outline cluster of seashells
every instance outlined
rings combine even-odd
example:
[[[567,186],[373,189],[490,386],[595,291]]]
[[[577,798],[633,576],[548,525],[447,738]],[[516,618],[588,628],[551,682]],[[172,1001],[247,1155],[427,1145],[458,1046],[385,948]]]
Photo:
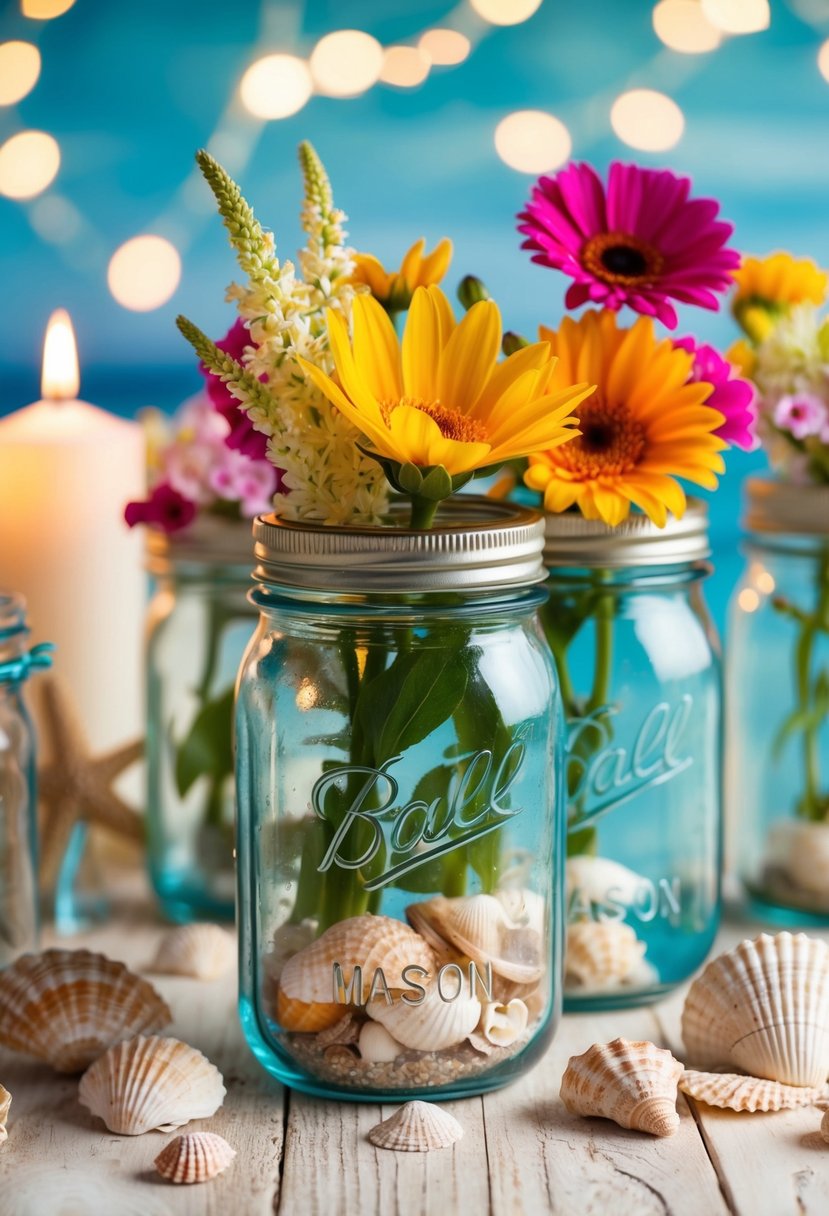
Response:
[[[152,985],[123,964],[88,950],[51,949],[22,956],[0,973],[0,1045],[43,1061],[62,1074],[80,1074],[78,1101],[117,1135],[138,1135],[154,1130],[171,1132],[194,1119],[211,1117],[221,1107],[226,1092],[220,1071],[198,1050],[175,1038],[158,1034],[172,1021],[171,1009]],[[174,974],[212,978],[224,973],[234,956],[233,939],[216,925],[192,925],[168,932],[150,969]],[[235,1154],[221,1137],[198,1133],[178,1137],[162,1151],[157,1162],[158,1172],[172,1181],[189,1183],[209,1180],[227,1167]],[[5,1125],[12,1097],[0,1086],[0,1143],[7,1138]]]
[[[623,989],[648,988],[659,982],[658,972],[645,957],[646,946],[629,923],[621,919],[596,920],[588,910],[605,904],[611,892],[615,907],[623,908],[634,904],[642,883],[642,877],[614,860],[585,854],[569,857],[566,864],[566,895],[568,912],[572,918],[567,927],[565,943],[565,992],[572,996],[591,996]]]
[[[804,934],[784,933],[747,940],[712,961],[690,987],[682,1013],[682,1034],[687,1053],[701,1068],[688,1070],[670,1052],[651,1043],[617,1039],[607,1044],[597,1044],[570,1060],[561,1083],[561,1098],[570,1113],[608,1118],[625,1127],[664,1137],[678,1130],[677,1098],[679,1091],[706,1104],[735,1111],[776,1111],[825,1103],[829,1095],[829,946]],[[825,1115],[820,1133],[829,1140],[829,1120]]]
[[[532,1026],[546,1011],[545,901],[532,891],[518,890],[451,898],[440,896],[407,907],[408,924],[383,915],[365,914],[338,922],[313,940],[314,924],[286,925],[276,935],[274,949],[266,960],[266,1002],[279,1029],[290,1034],[313,1036],[320,1052],[349,1052],[356,1065],[391,1063],[404,1052],[444,1052],[467,1043],[483,1057],[502,1049],[516,1051],[529,1037]],[[367,990],[372,988],[372,976],[383,974],[383,992],[370,991],[362,1003],[335,1000],[333,977],[336,964],[348,983],[359,968]],[[398,998],[413,986],[404,972],[415,967],[426,994],[418,1004]],[[447,964],[453,964],[455,990],[448,1000],[436,978]],[[477,967],[475,983],[468,981],[470,963]]]

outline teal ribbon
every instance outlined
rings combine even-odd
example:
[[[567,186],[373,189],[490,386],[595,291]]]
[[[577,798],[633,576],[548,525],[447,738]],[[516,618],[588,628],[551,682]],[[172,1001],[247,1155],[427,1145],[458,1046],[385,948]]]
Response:
[[[22,654],[4,662],[0,662],[0,682],[20,682],[26,680],[31,672],[49,669],[52,664],[52,653],[55,646],[51,643],[40,643]]]

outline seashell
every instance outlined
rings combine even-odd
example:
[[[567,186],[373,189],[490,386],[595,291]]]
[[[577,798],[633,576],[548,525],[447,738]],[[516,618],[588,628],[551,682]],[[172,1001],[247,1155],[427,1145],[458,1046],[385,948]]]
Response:
[[[6,1141],[8,1137],[6,1126],[8,1119],[12,1096],[1,1084],[0,1086],[0,1144]]]
[[[591,919],[593,906],[629,907],[634,904],[643,885],[642,877],[626,867],[610,859],[581,854],[567,858],[565,873],[566,903],[569,918],[576,919],[581,915]]]
[[[481,1004],[477,997],[462,994],[453,1000],[443,1000],[436,982],[426,988],[426,997],[418,1004],[411,1004],[399,998],[390,1005],[378,998],[366,1005],[366,1010],[373,1019],[383,1025],[396,1040],[407,1048],[424,1052],[439,1051],[463,1042],[477,1027],[481,1013]]]
[[[528,925],[516,925],[511,922],[501,902],[491,894],[478,895],[449,899],[442,896],[406,907],[407,918],[421,936],[437,949],[439,943],[447,943],[467,957],[481,964],[491,964],[493,973],[518,983],[532,983],[540,978],[544,970],[542,958],[543,936]]]
[[[264,969],[270,979],[278,981],[287,961],[312,943],[317,935],[318,922],[310,917],[296,923],[286,922],[275,931],[271,948],[266,954],[264,960]]]
[[[24,954],[0,974],[0,1044],[46,1061],[60,1073],[81,1072],[113,1044],[141,1033],[162,1029],[173,1018],[167,1005],[149,982],[129,970],[125,965],[86,950],[49,949],[39,954]]]
[[[342,1020],[343,1012],[343,1005],[332,1002],[305,1002],[288,997],[280,986],[277,990],[275,1013],[276,1020],[283,1029],[300,1033],[313,1033],[331,1028]]]
[[[360,1034],[360,1025],[351,1014],[347,1013],[344,1017],[340,1018],[334,1025],[318,1033],[316,1037],[316,1043],[318,1047],[323,1048],[332,1045],[349,1045],[357,1042]]]
[[[324,1050],[323,1054],[326,1060],[333,1062],[340,1061],[349,1065],[353,1065],[359,1058],[358,1051],[356,1045],[350,1044],[335,1043],[327,1046]]]
[[[501,904],[511,925],[515,927],[530,927],[543,938],[546,926],[547,907],[545,899],[536,891],[526,888],[500,890],[494,893],[495,897]]]
[[[582,989],[586,992],[600,992],[618,987],[639,967],[647,947],[637,937],[632,927],[621,921],[579,921],[567,926],[565,957],[565,987]]]
[[[336,923],[311,944],[287,961],[280,976],[280,988],[285,995],[304,1002],[329,1004],[334,997],[334,963],[340,964],[346,982],[350,981],[356,967],[360,967],[364,983],[370,986],[376,970],[381,967],[389,989],[406,989],[410,986],[401,974],[406,966],[419,966],[428,976],[435,973],[435,960],[429,945],[404,923],[388,917],[366,914]]]
[[[823,1113],[820,1128],[820,1135],[825,1142],[829,1143],[829,1109]]]
[[[669,1136],[678,1130],[677,1084],[684,1068],[668,1051],[648,1042],[632,1042],[618,1038],[607,1044],[594,1044],[583,1055],[571,1057],[562,1079],[560,1095],[568,1111],[574,1114],[609,1118],[624,1127],[658,1136]]]
[[[193,1119],[210,1117],[221,1106],[226,1092],[219,1070],[197,1050],[173,1038],[140,1036],[111,1048],[85,1072],[79,1083],[79,1100],[92,1114],[101,1118],[109,1130],[117,1134],[136,1135],[152,1130],[171,1131]]]
[[[701,1067],[735,1066],[749,1075],[796,1086],[822,1087],[829,1073],[829,946],[820,940],[784,932],[773,937],[763,933],[753,941],[747,940],[712,961],[692,984],[687,995],[682,1016],[682,1034],[690,1058]]]
[[[154,1162],[157,1172],[164,1178],[176,1184],[193,1184],[210,1180],[226,1170],[236,1156],[236,1152],[222,1136],[207,1132],[196,1132],[178,1135],[159,1153]]]
[[[484,1007],[481,1019],[481,1030],[486,1040],[498,1047],[510,1046],[520,1039],[527,1027],[529,1016],[527,1006],[521,999],[514,999],[505,1005],[490,1003]]]
[[[185,976],[207,981],[216,979],[230,970],[234,963],[236,955],[236,944],[232,936],[219,926],[211,924],[188,924],[172,929],[163,936],[149,971]]]
[[[391,1062],[406,1049],[379,1023],[370,1021],[363,1025],[359,1036],[358,1045],[361,1058],[369,1062]]]
[[[463,1127],[450,1113],[434,1104],[421,1101],[410,1101],[400,1108],[394,1114],[371,1129],[368,1135],[371,1143],[378,1147],[398,1151],[425,1152],[450,1146],[460,1140],[463,1134]]]
[[[684,1093],[711,1106],[737,1111],[762,1112],[776,1111],[810,1105],[824,1095],[824,1089],[783,1085],[775,1081],[730,1073],[711,1073],[686,1070],[679,1081],[679,1089]]]
[[[477,1029],[468,1036],[467,1041],[476,1052],[485,1056],[491,1056],[495,1049],[493,1044]]]
[[[821,899],[825,903],[829,897],[829,824],[801,819],[780,821],[770,829],[766,847],[766,855],[770,863],[784,870],[792,884],[802,892]]]

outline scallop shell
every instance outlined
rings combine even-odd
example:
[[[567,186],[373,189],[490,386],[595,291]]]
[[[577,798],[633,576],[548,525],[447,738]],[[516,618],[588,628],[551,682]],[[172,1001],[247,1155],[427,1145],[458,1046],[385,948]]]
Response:
[[[829,1109],[823,1113],[820,1128],[820,1135],[825,1142],[829,1143]]]
[[[196,1132],[178,1135],[159,1153],[154,1162],[157,1172],[164,1178],[176,1184],[193,1184],[210,1180],[226,1170],[236,1156],[236,1152],[223,1137],[213,1133]]]
[[[439,1051],[463,1042],[477,1026],[481,1015],[481,1004],[478,998],[462,994],[452,1001],[441,998],[437,983],[427,986],[425,998],[418,1004],[408,1003],[402,999],[394,1000],[391,1006],[381,999],[375,999],[366,1006],[366,1010],[373,1019],[383,1025],[395,1039],[409,1049],[421,1051]]]
[[[796,1086],[822,1087],[829,1073],[829,947],[823,941],[785,932],[772,937],[764,933],[752,941],[746,940],[711,962],[689,988],[682,1015],[682,1034],[690,1059],[702,1067],[735,1066],[753,1076]]]
[[[572,916],[584,905],[586,913],[589,905],[613,905],[627,907],[634,904],[643,884],[642,877],[626,867],[610,859],[581,854],[568,858],[566,864],[565,877],[568,914]]]
[[[460,1140],[463,1134],[463,1127],[451,1114],[434,1104],[421,1101],[410,1101],[400,1108],[394,1114],[371,1129],[369,1133],[369,1140],[377,1147],[398,1151],[424,1152],[448,1147]]]
[[[6,1129],[12,1097],[4,1087],[0,1084],[0,1145],[8,1139],[8,1133]]]
[[[343,1019],[343,1005],[331,1002],[304,1002],[287,996],[280,986],[276,993],[275,1019],[284,1030],[300,1033],[310,1033],[328,1030]]]
[[[385,1027],[378,1022],[369,1021],[364,1024],[359,1036],[358,1045],[361,1058],[368,1062],[380,1062],[387,1063],[392,1061],[405,1050],[402,1044],[395,1040]]]
[[[789,1109],[810,1105],[824,1096],[825,1089],[789,1086],[775,1081],[730,1073],[711,1073],[688,1070],[683,1073],[679,1083],[679,1089],[693,1098],[712,1106],[736,1111],[765,1112]]]
[[[316,1046],[322,1048],[333,1045],[348,1045],[358,1042],[361,1026],[350,1013],[346,1013],[334,1025],[319,1032],[316,1037]]]
[[[339,922],[324,932],[319,938],[286,962],[280,977],[280,989],[288,996],[307,1003],[330,1003],[334,995],[334,964],[339,963],[347,983],[351,980],[355,967],[361,967],[364,988],[369,990],[376,970],[381,967],[389,989],[406,989],[410,986],[401,974],[406,966],[421,966],[425,975],[434,975],[435,963],[433,952],[424,940],[403,922],[387,917],[367,914]]]
[[[0,974],[0,1044],[48,1062],[60,1073],[81,1072],[113,1044],[143,1032],[159,1030],[171,1022],[171,1011],[150,983],[129,970],[125,965],[86,950],[51,949],[41,953],[24,955]]]
[[[233,937],[218,925],[210,924],[188,924],[172,929],[163,936],[149,971],[185,976],[207,981],[215,979],[227,973],[233,965],[236,955],[236,944]]]
[[[481,1019],[481,1031],[485,1039],[492,1044],[499,1047],[507,1047],[519,1040],[526,1030],[529,1016],[527,1006],[521,999],[513,999],[505,1005],[494,1003],[486,1004]]]
[[[193,1119],[210,1117],[221,1106],[226,1092],[221,1075],[216,1067],[200,1052],[179,1040],[154,1036],[140,1037],[113,1046],[85,1072],[79,1083],[79,1100],[92,1114],[101,1118],[109,1130],[117,1134],[136,1135],[152,1130],[171,1131]]]
[[[646,948],[645,944],[639,940],[630,925],[620,921],[579,921],[567,926],[565,960],[565,987],[582,989],[586,992],[600,992],[618,987],[640,967]]]
[[[562,1079],[560,1095],[568,1111],[576,1115],[607,1117],[623,1127],[659,1136],[673,1135],[679,1127],[677,1108],[677,1084],[684,1068],[668,1051],[648,1042],[632,1042],[618,1038],[608,1044],[594,1044],[584,1054],[571,1058]]]
[[[517,983],[532,983],[540,978],[544,970],[542,958],[543,936],[527,924],[512,924],[500,900],[488,893],[450,899],[440,896],[408,907],[405,912],[410,922],[425,939],[433,944],[446,943],[474,961],[483,965],[490,964],[494,973]]]

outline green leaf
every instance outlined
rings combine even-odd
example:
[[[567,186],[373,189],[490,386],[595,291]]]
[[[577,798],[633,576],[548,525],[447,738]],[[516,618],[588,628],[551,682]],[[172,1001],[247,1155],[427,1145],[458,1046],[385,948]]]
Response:
[[[439,465],[431,468],[422,480],[422,484],[418,492],[420,496],[436,501],[441,501],[450,496],[453,491],[453,480],[444,466]]]
[[[380,734],[377,749],[378,756],[384,759],[405,751],[425,738],[449,719],[464,697],[468,682],[468,655],[463,649],[457,650],[446,644],[437,653],[430,649],[420,651],[416,656],[401,685],[391,711],[385,721]]]
[[[184,797],[201,776],[207,775],[216,781],[232,774],[234,765],[232,735],[233,723],[234,689],[230,687],[225,693],[203,705],[196,717],[187,736],[176,749],[175,776],[179,796]]]

